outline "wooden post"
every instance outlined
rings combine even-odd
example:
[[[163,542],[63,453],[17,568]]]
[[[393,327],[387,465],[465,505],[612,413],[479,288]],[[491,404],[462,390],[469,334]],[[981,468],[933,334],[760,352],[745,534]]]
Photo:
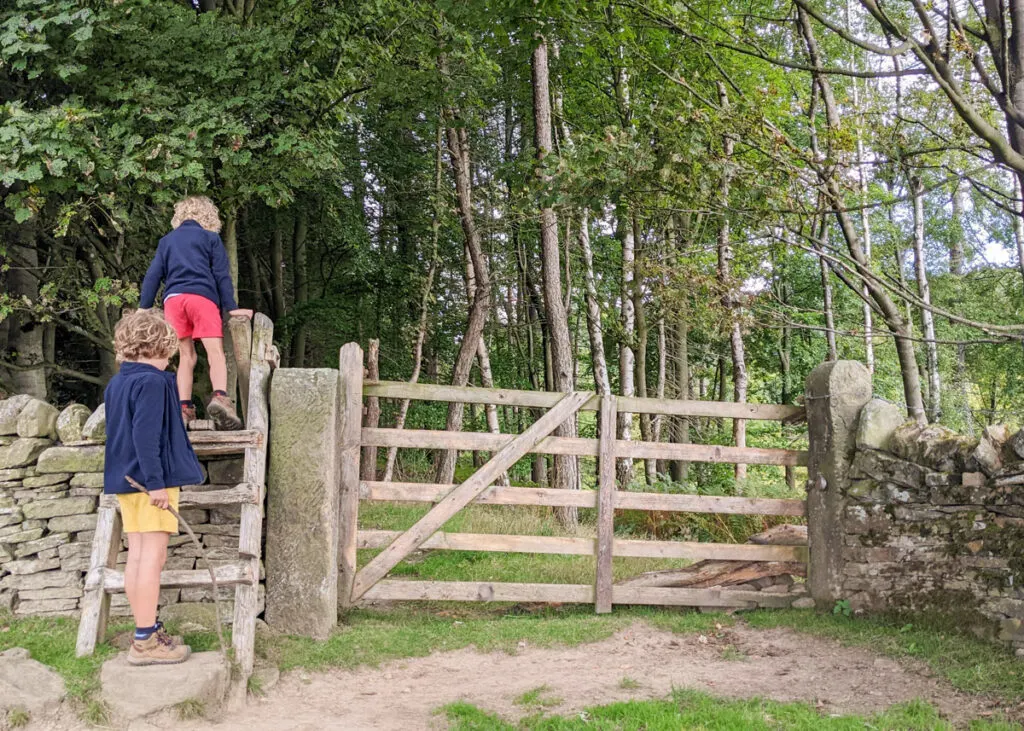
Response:
[[[418,548],[452,517],[490,486],[503,473],[529,452],[543,439],[567,419],[576,414],[589,397],[588,393],[574,392],[565,395],[560,402],[541,417],[526,431],[502,447],[480,470],[455,488],[411,528],[400,536],[358,573],[352,591],[352,601],[356,600],[414,550]]]
[[[248,408],[250,369],[252,346],[252,326],[247,318],[231,317],[228,324],[237,372],[237,380],[240,403],[243,419],[248,427]]]
[[[262,437],[252,446],[246,448],[244,464],[244,480],[258,492],[255,503],[243,504],[240,509],[240,531],[239,548],[240,560],[248,562],[253,582],[236,587],[232,635],[234,657],[245,679],[252,673],[255,655],[255,622],[258,611],[259,569],[261,549],[267,456],[267,438],[269,430],[269,413],[268,404],[271,370],[262,349],[245,365],[245,382],[249,390],[246,400],[246,428],[259,432]],[[273,323],[265,315],[257,314],[254,323],[253,340],[266,346],[273,343]],[[238,330],[248,336],[248,326]],[[243,369],[239,367],[240,383]]]
[[[606,394],[602,398],[599,415],[599,461],[596,572],[595,608],[597,613],[607,613],[612,611],[614,504],[616,482],[616,460],[615,454],[617,406],[615,395]]]
[[[362,411],[363,371],[363,352],[357,343],[348,343],[341,348],[339,365],[340,379],[340,399],[338,441],[340,468],[339,538],[338,549],[339,553],[338,600],[341,608],[348,608],[354,603],[353,590],[357,569],[357,549]]]
[[[361,466],[362,480],[375,480],[377,464],[377,447],[368,446],[363,448]],[[371,382],[379,382],[379,340],[371,339],[366,356],[367,364],[367,380]],[[366,399],[367,408],[365,422],[365,427],[378,427],[381,412],[379,399],[375,396],[371,396]]]
[[[76,656],[81,657],[93,654],[96,644],[105,636],[110,604],[110,596],[106,591],[102,581],[97,581],[92,587],[87,589],[81,604],[81,618],[76,646]],[[98,513],[96,531],[93,541],[90,563],[90,576],[93,572],[116,567],[118,553],[121,549],[122,521],[117,508],[100,506]]]

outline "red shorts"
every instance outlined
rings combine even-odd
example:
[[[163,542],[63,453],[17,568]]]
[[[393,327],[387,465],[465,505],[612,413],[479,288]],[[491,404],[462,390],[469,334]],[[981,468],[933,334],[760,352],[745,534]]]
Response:
[[[212,301],[200,295],[192,294],[178,294],[164,300],[164,315],[167,322],[174,328],[179,339],[192,338],[196,339],[211,338],[223,338],[223,330],[222,317],[219,307]]]

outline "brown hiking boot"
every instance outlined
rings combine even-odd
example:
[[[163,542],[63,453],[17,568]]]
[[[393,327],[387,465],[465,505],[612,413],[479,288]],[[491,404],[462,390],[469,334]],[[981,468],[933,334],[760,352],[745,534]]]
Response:
[[[208,415],[213,421],[216,430],[225,431],[230,431],[242,429],[242,423],[236,414],[234,403],[226,396],[216,395],[210,400],[206,410]]]
[[[193,421],[197,419],[196,409],[194,405],[181,404],[181,416],[186,429],[188,429]]]
[[[132,639],[127,660],[129,664],[135,666],[156,665],[179,664],[186,661],[192,652],[189,646],[175,644],[166,633],[154,632],[147,640],[138,640]]]

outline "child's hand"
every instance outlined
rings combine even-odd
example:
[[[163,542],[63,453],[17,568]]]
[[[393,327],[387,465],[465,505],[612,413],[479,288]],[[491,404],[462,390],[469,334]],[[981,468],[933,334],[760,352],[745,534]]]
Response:
[[[150,504],[160,509],[165,510],[169,508],[169,497],[166,489],[162,489],[158,490],[153,490],[149,492]]]
[[[232,317],[241,317],[247,319],[252,319],[254,313],[252,309],[237,309],[229,311],[229,315]]]

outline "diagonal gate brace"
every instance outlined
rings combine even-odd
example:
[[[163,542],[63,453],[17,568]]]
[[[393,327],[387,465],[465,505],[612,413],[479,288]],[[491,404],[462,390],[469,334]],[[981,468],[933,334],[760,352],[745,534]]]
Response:
[[[468,479],[453,489],[413,526],[397,538],[355,576],[351,599],[353,603],[411,553],[416,550],[457,513],[493,484],[495,479],[510,468],[559,426],[578,411],[590,399],[591,393],[573,392],[568,394],[524,432],[496,452],[489,461]]]

